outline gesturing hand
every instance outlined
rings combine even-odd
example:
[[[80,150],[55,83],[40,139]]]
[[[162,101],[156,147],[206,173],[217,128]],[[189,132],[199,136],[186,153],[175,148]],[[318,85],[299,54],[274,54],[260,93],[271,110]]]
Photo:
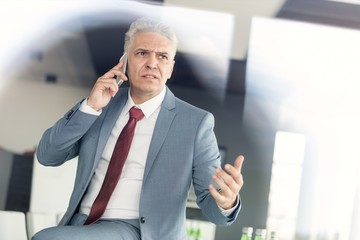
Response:
[[[242,165],[245,158],[241,155],[234,160],[234,165],[228,164],[225,165],[225,170],[219,168],[215,170],[215,174],[213,176],[214,181],[217,183],[220,188],[220,192],[215,188],[213,184],[210,184],[209,189],[211,194],[214,198],[218,205],[225,210],[234,207],[236,203],[236,199],[239,192],[243,185],[243,178],[241,172]]]
[[[106,106],[109,102],[112,97],[116,94],[119,88],[114,77],[117,76],[122,77],[120,78],[124,80],[128,80],[128,79],[125,74],[121,71],[121,67],[125,63],[121,61],[115,66],[110,70],[102,76],[98,78],[90,93],[87,100],[87,104],[91,107],[96,110],[99,110]]]

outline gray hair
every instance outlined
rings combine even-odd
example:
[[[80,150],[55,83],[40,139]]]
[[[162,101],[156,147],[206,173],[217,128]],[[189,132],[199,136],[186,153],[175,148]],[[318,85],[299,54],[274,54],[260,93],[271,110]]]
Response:
[[[130,46],[134,35],[139,32],[153,32],[158,33],[167,38],[172,42],[173,47],[174,51],[174,56],[175,54],[177,49],[178,41],[175,33],[171,27],[160,21],[154,19],[146,18],[142,18],[138,19],[131,24],[128,31],[127,31],[125,35],[124,52],[128,52]]]

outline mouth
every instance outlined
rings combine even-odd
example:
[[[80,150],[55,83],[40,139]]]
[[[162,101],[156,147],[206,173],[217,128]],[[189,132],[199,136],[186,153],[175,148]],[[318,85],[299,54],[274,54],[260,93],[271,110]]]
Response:
[[[156,75],[152,74],[146,74],[142,75],[143,78],[152,79],[158,79],[158,77]]]

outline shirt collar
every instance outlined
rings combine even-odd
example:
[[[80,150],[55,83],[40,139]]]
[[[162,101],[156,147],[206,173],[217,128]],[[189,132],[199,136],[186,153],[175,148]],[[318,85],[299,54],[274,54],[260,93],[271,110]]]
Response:
[[[130,93],[130,89],[129,87],[128,94],[128,99],[124,107],[123,112],[125,114],[127,114],[132,107],[135,106],[136,108],[140,108],[144,114],[145,118],[149,118],[161,104],[165,97],[166,91],[166,87],[164,87],[162,91],[159,94],[145,102],[141,104],[137,105],[136,105],[131,97]]]

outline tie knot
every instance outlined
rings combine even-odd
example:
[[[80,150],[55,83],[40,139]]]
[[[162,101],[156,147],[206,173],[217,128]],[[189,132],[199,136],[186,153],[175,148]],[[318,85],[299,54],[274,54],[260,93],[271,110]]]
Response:
[[[130,118],[133,118],[137,120],[135,121],[137,121],[141,120],[144,116],[144,115],[141,109],[140,109],[133,107],[132,107],[129,112],[130,116]]]

